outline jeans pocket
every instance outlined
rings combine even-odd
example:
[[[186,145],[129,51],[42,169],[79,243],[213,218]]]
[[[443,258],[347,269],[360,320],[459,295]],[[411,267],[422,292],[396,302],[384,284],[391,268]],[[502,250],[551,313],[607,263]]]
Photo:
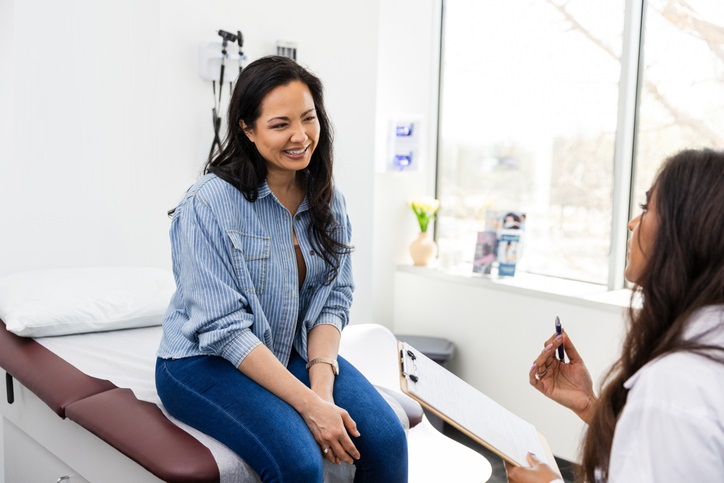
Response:
[[[266,286],[268,273],[267,273],[271,247],[271,239],[267,236],[251,234],[247,234],[232,230],[228,230],[227,233],[231,241],[233,251],[234,263],[238,279],[243,290],[250,294],[263,295]]]

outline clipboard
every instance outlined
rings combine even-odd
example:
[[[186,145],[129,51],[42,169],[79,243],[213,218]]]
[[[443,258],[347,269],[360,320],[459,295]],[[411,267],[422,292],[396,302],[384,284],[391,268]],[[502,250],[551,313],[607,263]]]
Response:
[[[400,364],[400,382],[402,391],[417,401],[425,408],[456,428],[506,461],[515,466],[529,466],[526,456],[529,451],[534,453],[538,458],[560,474],[558,467],[547,442],[532,424],[517,416],[437,363],[406,343],[398,341]]]

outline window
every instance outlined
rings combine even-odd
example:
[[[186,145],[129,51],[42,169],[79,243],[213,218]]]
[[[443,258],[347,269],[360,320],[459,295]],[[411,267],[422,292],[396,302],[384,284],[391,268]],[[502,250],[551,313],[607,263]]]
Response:
[[[641,199],[663,157],[689,145],[723,147],[724,117],[724,3],[719,0],[652,0],[643,6],[640,0],[521,0],[514,2],[503,0],[444,0],[439,129],[438,196],[442,203],[436,227],[441,266],[472,263],[477,232],[483,230],[488,210],[524,211],[527,215],[524,244],[519,270],[609,285],[615,264],[623,264],[620,238],[612,227],[622,224]],[[615,209],[617,195],[627,208],[620,217]],[[621,149],[629,139],[632,150]],[[645,47],[639,55],[639,38]]]
[[[703,146],[724,149],[724,2],[717,0],[649,0],[646,5],[643,50],[643,65],[637,138],[636,175],[633,202],[641,203],[661,161],[668,155],[683,148]]]

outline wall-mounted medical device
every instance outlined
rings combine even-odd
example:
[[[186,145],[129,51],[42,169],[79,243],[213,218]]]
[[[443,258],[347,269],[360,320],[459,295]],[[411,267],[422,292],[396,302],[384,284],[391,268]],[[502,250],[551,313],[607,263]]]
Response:
[[[227,81],[235,79],[239,71],[247,64],[247,58],[243,51],[243,37],[240,30],[235,34],[221,30],[217,33],[222,37],[222,42],[203,42],[199,44],[198,59],[199,74],[202,79],[208,81],[220,81],[220,75],[222,62],[225,66],[226,75],[225,80]]]
[[[394,119],[389,121],[388,128],[388,148],[385,163],[385,170],[394,172],[413,171],[419,170],[421,165],[420,144],[421,135],[420,130],[420,123],[419,119],[413,118],[406,118],[404,119]]]
[[[229,97],[231,97],[232,84],[246,64],[246,57],[243,51],[243,36],[240,30],[234,33],[219,29],[218,34],[222,38],[221,42],[202,43],[199,47],[199,72],[202,79],[212,82],[214,105],[212,109],[212,119],[214,136],[208,159],[211,160],[216,152],[220,151],[221,147],[220,131],[222,122],[221,109],[224,82],[229,82]],[[217,82],[218,84],[218,97],[217,94]]]

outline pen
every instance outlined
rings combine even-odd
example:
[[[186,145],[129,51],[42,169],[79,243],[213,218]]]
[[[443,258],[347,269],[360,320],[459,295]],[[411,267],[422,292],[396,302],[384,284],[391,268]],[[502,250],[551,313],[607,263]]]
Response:
[[[555,323],[555,328],[557,335],[561,335],[562,333],[562,324],[561,326],[560,320],[558,316],[556,316]],[[558,358],[563,362],[565,357],[564,348],[562,344],[558,347]]]

